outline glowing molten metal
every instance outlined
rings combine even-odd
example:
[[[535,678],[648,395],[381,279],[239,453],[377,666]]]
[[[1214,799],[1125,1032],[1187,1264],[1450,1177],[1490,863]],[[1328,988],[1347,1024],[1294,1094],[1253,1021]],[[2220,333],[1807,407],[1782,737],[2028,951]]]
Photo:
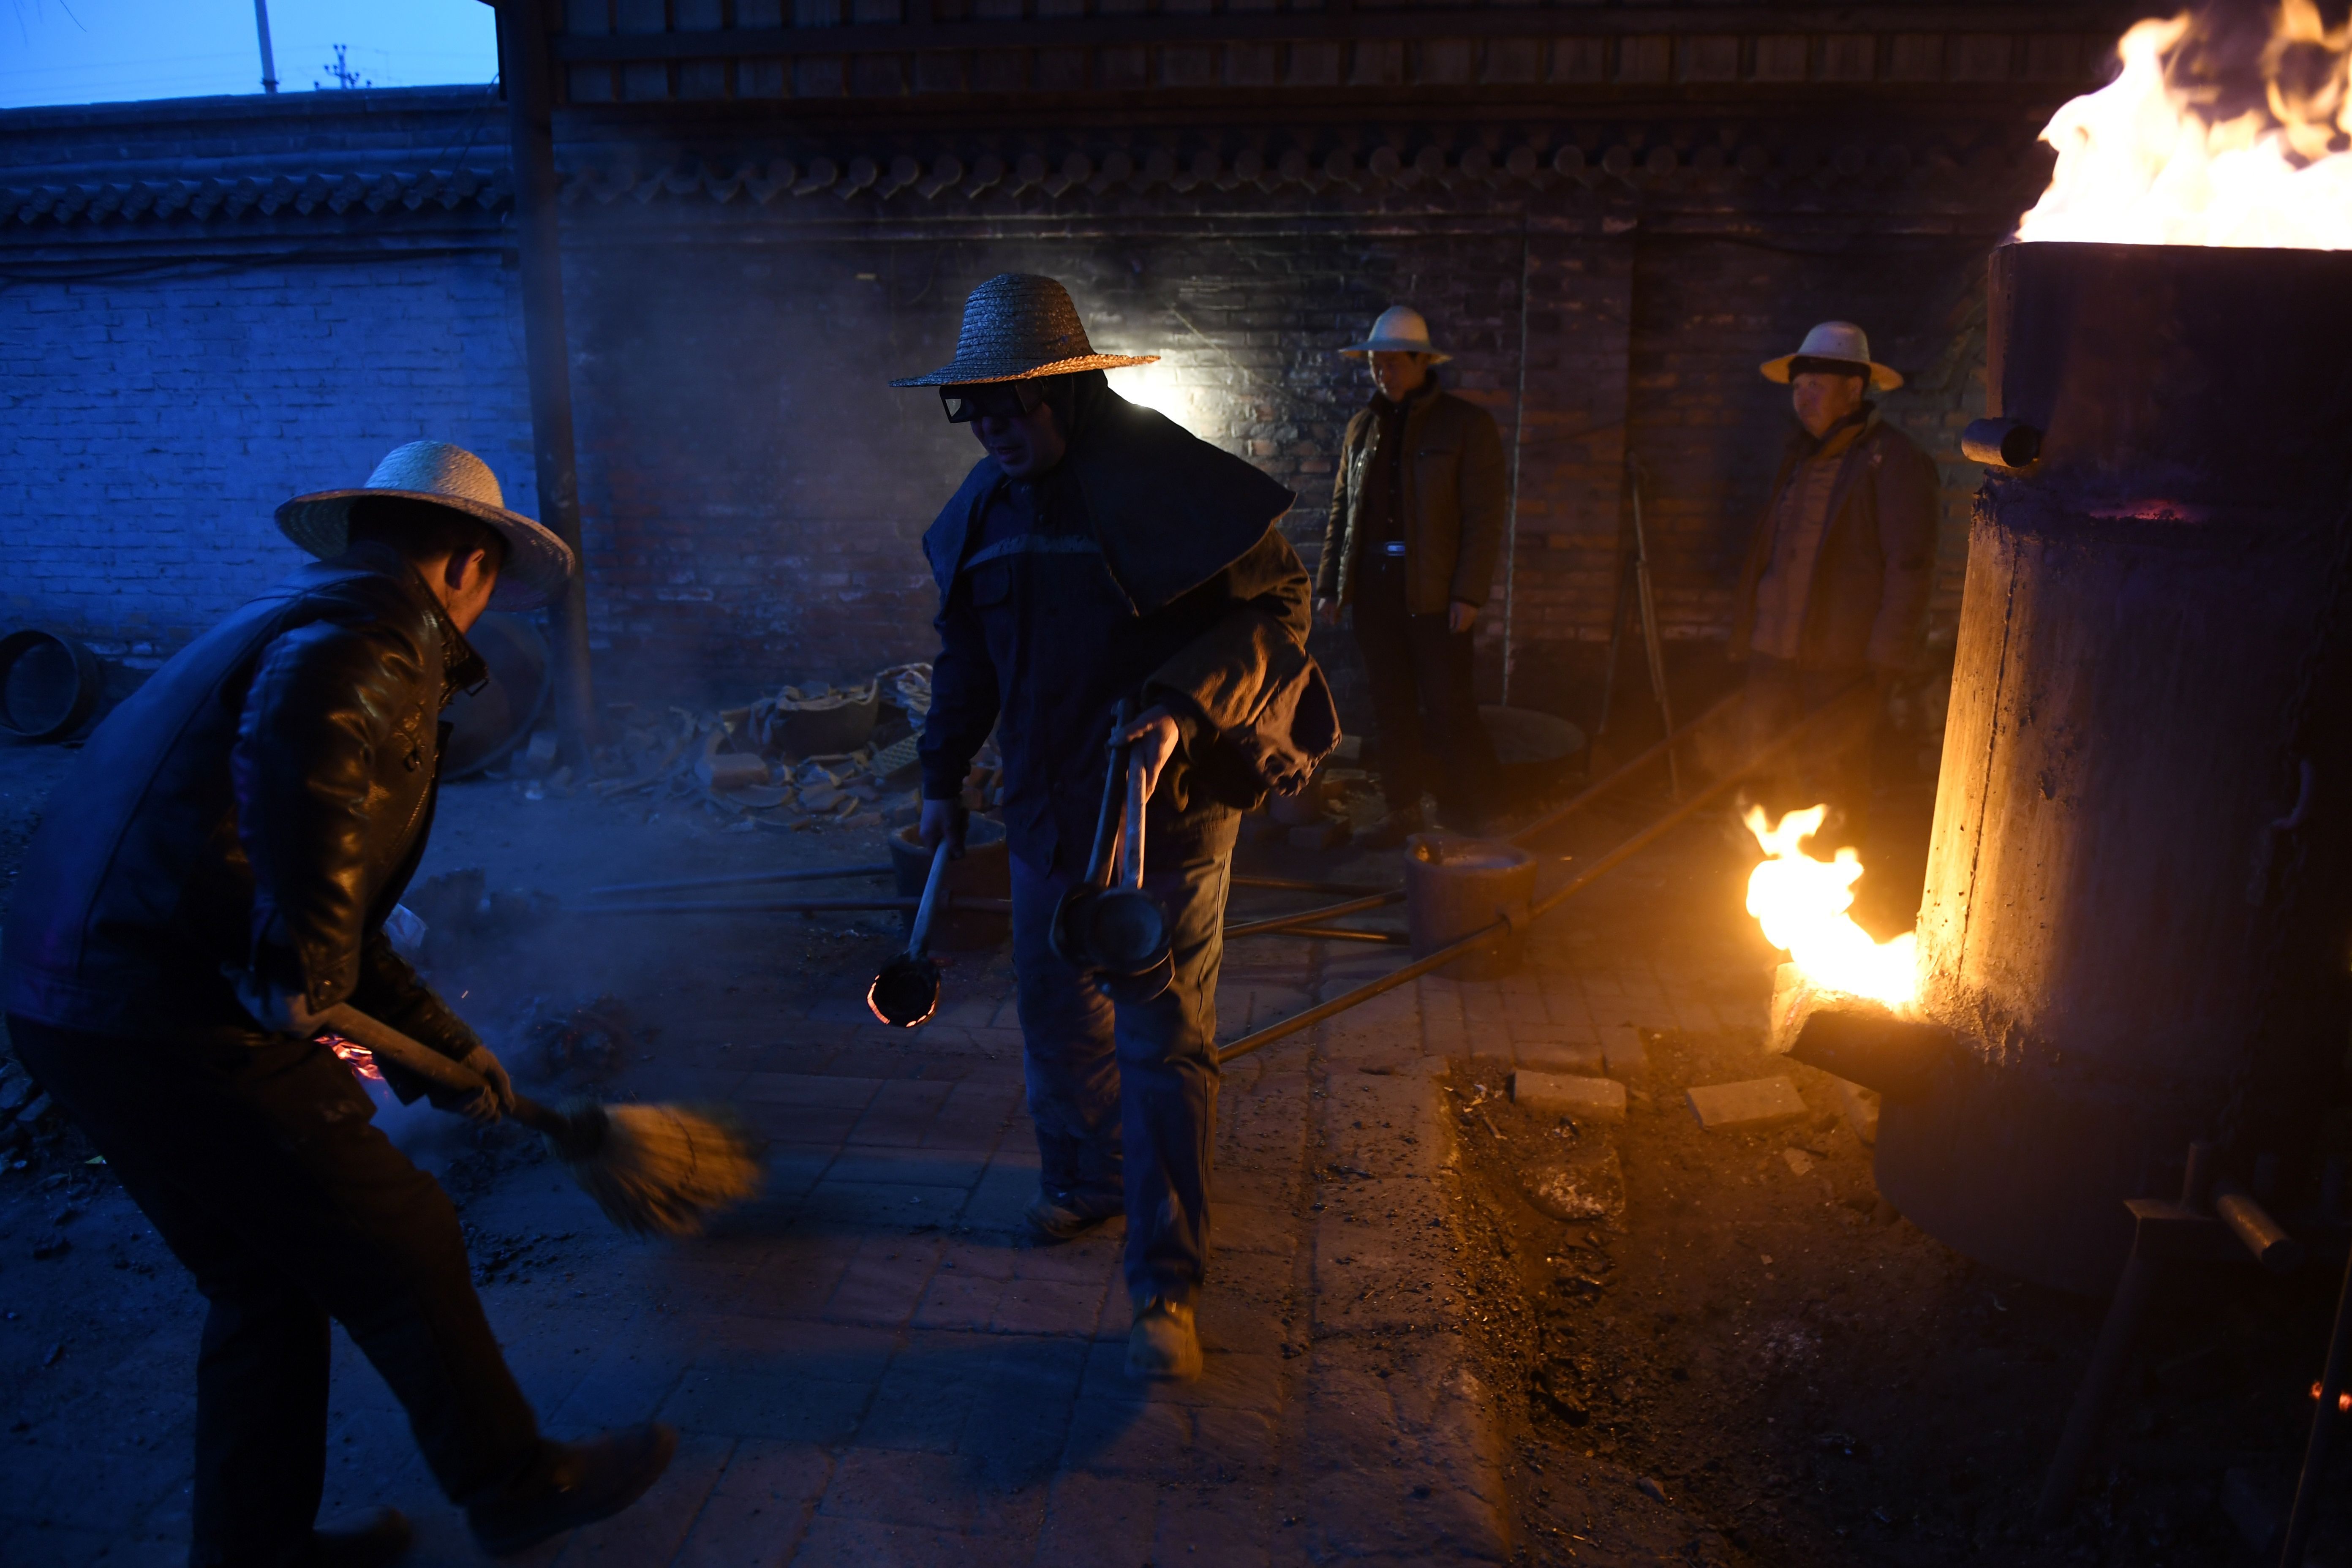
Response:
[[[2042,133],[2059,153],[2052,184],[2019,226],[2020,240],[2317,248],[2352,248],[2352,91],[2347,91],[2347,61],[2352,61],[2352,24],[2328,31],[2310,0],[2283,0],[2266,36],[2236,36],[2221,11],[2137,22],[2118,43],[2121,73],[2109,86],[2065,104]]]
[[[1909,1005],[1916,996],[1916,938],[1909,932],[1880,944],[1850,918],[1853,884],[1864,872],[1855,849],[1839,848],[1833,860],[1824,861],[1804,853],[1801,845],[1822,826],[1825,805],[1788,814],[1773,827],[1761,806],[1750,808],[1744,821],[1767,856],[1750,873],[1746,905],[1773,945],[1789,952],[1792,962],[1812,989],[1863,996],[1899,1010]]]

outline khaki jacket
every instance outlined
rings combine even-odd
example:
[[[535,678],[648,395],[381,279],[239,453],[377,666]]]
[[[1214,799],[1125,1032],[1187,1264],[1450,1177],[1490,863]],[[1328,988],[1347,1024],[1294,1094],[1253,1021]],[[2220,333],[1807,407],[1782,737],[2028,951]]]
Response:
[[[1505,465],[1496,421],[1485,409],[1441,389],[1409,405],[1402,429],[1404,534],[1408,610],[1416,615],[1443,613],[1452,600],[1485,606],[1503,542],[1507,500]],[[1354,415],[1344,435],[1317,580],[1317,597],[1350,603],[1360,540],[1357,529],[1379,421],[1369,406]]]
[[[1904,434],[1881,421],[1874,410],[1860,438],[1846,451],[1829,501],[1828,518],[1808,595],[1797,664],[1809,669],[1902,671],[1916,662],[1922,643],[1936,562],[1939,502],[1937,474],[1933,461]],[[1755,623],[1758,586],[1773,556],[1773,507],[1804,456],[1815,447],[1801,429],[1792,437],[1754,536],[1735,595],[1729,656],[1736,660],[1747,658]]]

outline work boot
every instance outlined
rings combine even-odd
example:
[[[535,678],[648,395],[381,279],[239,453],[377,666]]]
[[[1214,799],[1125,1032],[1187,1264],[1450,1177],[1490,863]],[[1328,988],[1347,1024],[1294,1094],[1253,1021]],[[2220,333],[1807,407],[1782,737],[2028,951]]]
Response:
[[[609,1433],[578,1443],[542,1442],[541,1456],[507,1487],[468,1507],[468,1522],[478,1543],[494,1556],[517,1552],[566,1531],[610,1517],[634,1503],[665,1471],[677,1443],[676,1428],[656,1423]]]
[[[407,1552],[414,1533],[408,1518],[395,1509],[381,1508],[338,1521],[335,1524],[313,1531],[310,1553],[304,1561],[307,1568],[384,1568]]]
[[[1353,842],[1359,847],[1380,849],[1394,848],[1402,846],[1408,837],[1423,830],[1423,819],[1422,811],[1417,807],[1390,811],[1367,828],[1354,834]]]
[[[1043,1239],[1058,1242],[1071,1240],[1124,1211],[1123,1199],[1118,1196],[1089,1196],[1066,1191],[1043,1189],[1024,1213],[1034,1232]]]
[[[1153,1296],[1138,1307],[1130,1334],[1127,1363],[1129,1376],[1154,1381],[1192,1380],[1201,1375],[1202,1357],[1192,1306]]]

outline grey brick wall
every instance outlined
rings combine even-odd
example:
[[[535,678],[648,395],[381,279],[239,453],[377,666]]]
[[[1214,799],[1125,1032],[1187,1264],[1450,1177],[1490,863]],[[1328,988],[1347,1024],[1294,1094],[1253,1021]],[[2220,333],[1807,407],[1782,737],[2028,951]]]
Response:
[[[487,249],[475,255],[270,266],[225,272],[196,266],[158,278],[18,284],[0,292],[0,624],[60,626],[133,664],[152,662],[301,560],[270,521],[277,504],[300,491],[359,483],[390,447],[425,436],[456,441],[485,457],[517,508],[536,510],[513,275]]]

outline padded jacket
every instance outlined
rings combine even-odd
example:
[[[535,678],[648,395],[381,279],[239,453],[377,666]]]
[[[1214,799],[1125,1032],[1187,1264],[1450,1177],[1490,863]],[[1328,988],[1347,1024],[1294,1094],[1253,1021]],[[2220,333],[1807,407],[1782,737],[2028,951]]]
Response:
[[[1796,663],[1803,668],[1836,671],[1908,670],[1921,655],[1936,561],[1939,498],[1935,463],[1904,434],[1881,421],[1873,409],[1862,436],[1844,454],[1829,499],[1827,521],[1809,589]],[[1748,658],[1756,618],[1758,589],[1775,551],[1775,505],[1800,465],[1820,444],[1801,428],[1791,436],[1735,590],[1729,655],[1735,661]]]
[[[1402,531],[1408,610],[1414,615],[1443,614],[1454,600],[1482,608],[1488,601],[1503,543],[1507,501],[1507,468],[1495,418],[1485,408],[1441,389],[1408,402],[1398,458],[1404,465]],[[1362,506],[1381,423],[1370,405],[1353,416],[1343,437],[1315,591],[1317,598],[1352,603]]]
[[[237,999],[235,977],[246,973],[304,994],[314,1009],[346,1000],[456,1058],[479,1043],[393,950],[382,928],[422,858],[434,812],[445,703],[485,668],[413,568],[388,547],[361,544],[336,560],[311,564],[236,611],[173,658],[101,723],[51,799],[25,860],[0,951],[0,997],[9,1014],[67,1029],[153,1039],[261,1033]]]

